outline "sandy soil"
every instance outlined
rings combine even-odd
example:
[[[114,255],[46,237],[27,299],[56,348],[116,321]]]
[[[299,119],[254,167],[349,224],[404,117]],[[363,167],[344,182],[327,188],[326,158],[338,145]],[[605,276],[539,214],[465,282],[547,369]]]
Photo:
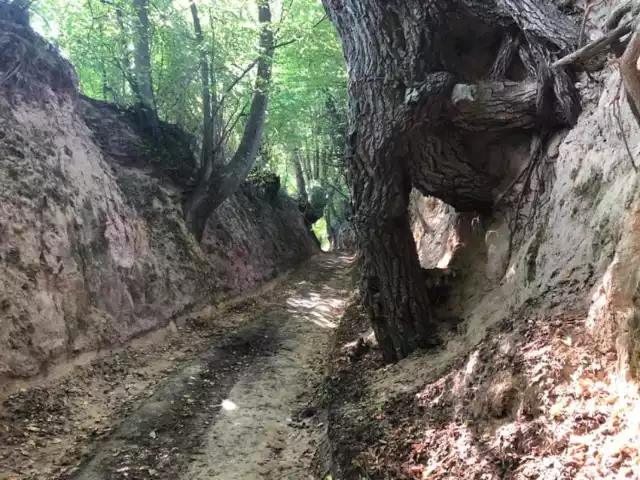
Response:
[[[418,352],[395,365],[384,365],[379,351],[370,350],[355,360],[338,353],[368,330],[368,321],[351,305],[339,326],[327,388],[333,392],[327,409],[329,418],[327,447],[318,460],[320,469],[336,480],[438,480],[615,479],[640,479],[640,397],[636,383],[617,373],[615,352],[603,354],[586,329],[587,312],[578,306],[564,305],[563,313],[539,315],[539,307],[528,308],[488,330],[482,341],[462,351],[459,345],[465,339],[458,332],[442,333],[443,338],[455,343],[454,354],[445,347],[429,352]]]
[[[195,315],[160,341],[138,344],[74,369],[66,375],[25,388],[5,399],[0,410],[0,479],[312,479],[311,462],[324,431],[322,420],[310,403],[323,378],[329,342],[351,292],[351,258],[321,255],[270,291],[210,314]]]

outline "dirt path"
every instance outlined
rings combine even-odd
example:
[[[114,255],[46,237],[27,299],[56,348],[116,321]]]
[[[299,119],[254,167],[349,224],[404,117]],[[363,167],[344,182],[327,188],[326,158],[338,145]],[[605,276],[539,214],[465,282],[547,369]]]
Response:
[[[321,420],[311,408],[305,408],[323,377],[325,360],[332,334],[350,293],[349,259],[323,255],[312,261],[269,294],[236,308],[225,315],[242,317],[232,321],[219,315],[208,322],[210,327],[219,323],[233,328],[209,334],[207,325],[181,333],[173,350],[170,343],[125,352],[129,362],[116,361],[123,371],[106,377],[100,366],[114,360],[107,357],[90,366],[90,372],[80,372],[51,384],[21,392],[5,401],[5,418],[0,420],[5,432],[0,452],[0,478],[104,480],[119,479],[311,479],[311,461],[323,431]],[[119,403],[112,398],[130,390]]]

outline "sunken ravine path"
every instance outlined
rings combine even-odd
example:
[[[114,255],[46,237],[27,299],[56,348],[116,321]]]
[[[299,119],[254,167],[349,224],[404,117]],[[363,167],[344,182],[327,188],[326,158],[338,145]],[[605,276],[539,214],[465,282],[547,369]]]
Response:
[[[313,479],[311,464],[323,430],[321,421],[304,409],[321,382],[333,331],[345,307],[352,288],[350,258],[324,254],[313,259],[267,295],[252,302],[250,320],[219,338],[176,372],[161,382],[155,392],[119,421],[111,433],[95,443],[76,470],[60,478],[90,480],[105,479],[222,479]]]

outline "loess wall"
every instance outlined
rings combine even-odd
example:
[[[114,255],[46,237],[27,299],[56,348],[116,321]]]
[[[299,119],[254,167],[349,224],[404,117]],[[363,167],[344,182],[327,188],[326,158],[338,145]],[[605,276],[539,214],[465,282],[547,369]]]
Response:
[[[465,320],[466,336],[460,341],[472,346],[480,341],[490,327],[500,322],[510,321],[526,311],[529,317],[577,310],[583,316],[594,345],[605,354],[617,354],[621,371],[636,372],[640,363],[640,316],[637,309],[640,304],[640,192],[637,173],[627,152],[614,110],[615,98],[619,87],[619,75],[615,66],[598,73],[596,83],[583,78],[580,86],[584,109],[576,128],[556,134],[548,144],[546,157],[531,187],[539,194],[535,202],[524,201],[517,223],[514,218],[520,185],[515,188],[510,202],[491,218],[480,218],[456,213],[440,201],[413,193],[411,208],[415,235],[423,268],[456,267],[464,273],[453,287],[450,309]],[[619,117],[635,163],[640,165],[640,131],[623,95]],[[527,158],[519,158],[513,164],[523,164]]]
[[[196,243],[182,221],[182,199],[195,165],[189,138],[171,125],[162,125],[169,143],[160,147],[150,145],[130,114],[109,105],[79,97],[76,90],[77,80],[71,66],[28,28],[0,21],[0,39],[3,45],[0,61],[10,67],[18,60],[21,66],[12,80],[0,86],[0,379],[27,378],[46,371],[49,366],[77,354],[121,344],[136,336],[167,325],[173,317],[200,304],[242,291],[270,279],[317,252],[294,202],[283,195],[268,200],[254,185],[246,184],[209,219],[202,245]]]

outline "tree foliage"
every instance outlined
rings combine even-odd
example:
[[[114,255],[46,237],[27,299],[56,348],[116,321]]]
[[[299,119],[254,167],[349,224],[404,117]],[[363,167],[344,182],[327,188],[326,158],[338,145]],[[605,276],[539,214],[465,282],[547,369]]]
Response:
[[[38,0],[31,5],[33,26],[61,49],[78,71],[82,92],[88,96],[125,105],[152,103],[159,118],[178,125],[202,140],[204,136],[203,113],[207,89],[209,94],[216,135],[220,136],[213,143],[221,152],[220,163],[228,163],[241,141],[256,84],[256,66],[261,55],[260,44],[261,27],[258,20],[258,5],[255,0]],[[292,153],[298,150],[308,191],[323,192],[329,208],[344,213],[344,200],[348,195],[343,173],[344,129],[346,125],[346,73],[340,43],[320,3],[315,0],[283,0],[271,3],[274,43],[271,85],[269,91],[269,104],[258,157],[254,170],[270,172],[280,176],[282,187],[292,194],[297,193]],[[150,79],[141,78],[147,70],[141,63],[145,53],[139,50],[141,35],[145,28],[148,39]],[[194,30],[192,6],[197,7],[202,35],[199,39]],[[209,81],[203,85],[202,59],[207,59]],[[147,27],[140,23],[142,8],[148,20]],[[149,82],[152,86],[152,96],[144,91]],[[342,214],[334,218],[335,223],[342,220]]]

